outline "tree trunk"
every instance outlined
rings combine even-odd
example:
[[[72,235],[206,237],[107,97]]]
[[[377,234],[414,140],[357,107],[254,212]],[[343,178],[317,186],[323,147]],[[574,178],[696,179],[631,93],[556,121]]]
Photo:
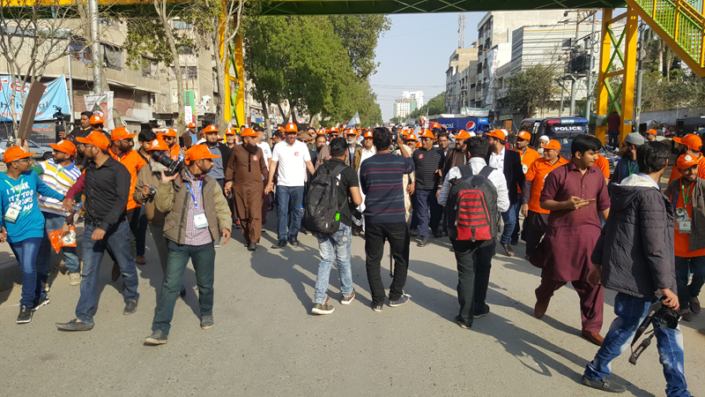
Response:
[[[282,108],[281,103],[279,103],[277,104],[281,115],[283,119],[283,124],[287,124],[289,119],[291,116],[291,106],[289,107],[289,111],[285,113]]]
[[[166,11],[166,0],[154,0],[154,6],[156,11],[159,16],[162,23],[173,60],[177,84],[178,114],[178,118],[176,124],[176,129],[179,136],[185,132],[185,109],[184,84],[179,55],[176,45],[176,41],[173,34],[171,25],[170,25]]]

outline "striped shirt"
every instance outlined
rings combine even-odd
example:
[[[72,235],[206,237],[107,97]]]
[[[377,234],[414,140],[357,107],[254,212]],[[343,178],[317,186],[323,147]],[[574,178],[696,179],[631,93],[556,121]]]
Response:
[[[422,148],[415,151],[412,156],[415,166],[416,173],[415,174],[415,188],[419,190],[433,190],[435,191],[442,182],[441,177],[436,171],[441,170],[444,168],[445,157],[442,150],[438,149],[434,149],[426,150]]]
[[[406,223],[404,199],[403,176],[413,172],[415,168],[412,159],[388,153],[374,155],[368,158],[360,165],[360,185],[365,196],[365,221],[371,223]]]
[[[53,190],[65,196],[68,191],[80,176],[81,172],[77,166],[73,163],[66,167],[61,167],[53,158],[39,163],[43,170],[41,177],[42,181]],[[42,212],[57,215],[65,215],[66,213],[62,208],[62,202],[56,199],[45,196],[39,195],[38,200],[39,206]]]

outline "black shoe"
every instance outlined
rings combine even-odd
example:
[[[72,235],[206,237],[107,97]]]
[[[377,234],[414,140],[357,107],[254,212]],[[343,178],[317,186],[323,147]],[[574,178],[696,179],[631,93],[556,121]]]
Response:
[[[415,237],[418,236],[418,230],[416,229],[411,229],[410,231],[410,235],[411,237]]]
[[[289,244],[294,247],[299,247],[299,243],[297,239],[291,239],[291,237],[288,241]]]
[[[121,274],[120,268],[118,263],[114,263],[111,276],[113,282],[117,281],[119,278]]]
[[[55,324],[59,330],[68,331],[88,331],[93,329],[94,325],[92,324],[77,321],[77,318],[67,323],[55,323]]]
[[[608,392],[617,393],[621,393],[626,391],[626,387],[620,384],[612,382],[605,378],[596,381],[583,377],[582,379],[582,383],[587,386],[600,390]]]
[[[432,230],[432,235],[433,233],[434,238],[440,238],[442,237],[442,233],[438,230]]]
[[[417,244],[418,247],[424,247],[430,244],[427,238],[422,238]]]
[[[162,330],[158,330],[153,332],[150,336],[145,339],[144,344],[147,345],[157,345],[166,344],[168,341],[168,336],[161,331]]]
[[[249,241],[245,241],[244,243],[244,247],[247,248],[248,248],[250,243]]]
[[[30,307],[22,305],[20,308],[19,314],[17,318],[17,324],[25,324],[31,322],[33,314],[33,310]]]
[[[459,326],[464,329],[470,329],[471,327],[466,324],[462,319],[460,316],[456,316],[455,320],[458,325]]]
[[[278,240],[278,242],[272,245],[271,248],[276,249],[280,249],[284,248],[287,244],[287,241],[285,240]]]
[[[123,313],[125,315],[130,315],[135,313],[138,303],[137,301],[131,301],[126,303]]]
[[[48,296],[43,296],[45,297],[41,297],[34,300],[34,304],[31,311],[35,311],[41,307],[46,305],[50,303]]]
[[[200,324],[201,328],[205,330],[211,329],[214,325],[213,315],[205,315],[204,317],[203,315]]]
[[[506,244],[501,244],[501,245],[505,252],[505,255],[509,257],[513,257],[514,255],[513,249],[512,249],[510,245]]]
[[[248,248],[247,246],[248,251],[256,251],[257,247],[257,244],[253,242],[251,242],[250,244],[249,242]]]
[[[372,303],[371,306],[372,310],[376,312],[381,312],[383,308],[383,304],[376,304]]]
[[[179,295],[182,299],[186,296],[187,292],[185,288],[182,286],[181,290],[179,294]]]
[[[404,305],[410,301],[411,296],[402,292],[402,294],[399,298],[399,299],[393,301],[390,299],[388,303],[390,307],[398,307]]]
[[[511,239],[510,244],[513,246],[517,246],[518,244],[518,239]]]

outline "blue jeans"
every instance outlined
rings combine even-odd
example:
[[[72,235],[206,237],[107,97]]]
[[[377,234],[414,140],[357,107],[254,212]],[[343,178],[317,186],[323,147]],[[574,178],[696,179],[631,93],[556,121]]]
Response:
[[[317,278],[315,286],[315,303],[325,304],[327,297],[327,290],[329,282],[330,272],[334,261],[336,262],[340,277],[341,289],[342,296],[349,296],[353,290],[352,274],[350,261],[351,255],[351,242],[352,229],[351,227],[341,223],[338,231],[333,234],[325,234],[315,233],[319,244],[319,251],[321,258],[319,265]]]
[[[523,200],[523,193],[519,193],[517,197],[517,204],[514,208],[516,222],[515,225],[514,230],[511,236],[511,240],[513,241],[517,241],[518,243],[520,232],[520,224],[519,219],[521,208],[521,207]]]
[[[277,210],[278,220],[278,240],[284,240],[291,239],[296,240],[301,226],[301,222],[303,215],[303,206],[302,208],[304,186],[297,186],[293,187],[283,186],[277,186],[277,202],[278,206]]]
[[[37,264],[38,268],[49,269],[50,265],[52,247],[48,234],[57,230],[60,230],[65,223],[66,217],[64,216],[54,214],[44,213],[45,221],[45,233],[41,241],[37,258]],[[66,268],[68,269],[69,273],[76,273],[80,271],[76,247],[62,247]]]
[[[80,296],[76,309],[76,317],[82,322],[92,324],[98,298],[98,279],[100,271],[100,266],[106,249],[110,248],[114,254],[124,279],[124,288],[123,293],[125,302],[138,301],[140,296],[137,291],[138,279],[135,263],[130,253],[130,231],[128,222],[124,220],[118,224],[111,226],[106,232],[102,240],[94,241],[91,237],[96,227],[89,224],[85,225],[83,236],[83,260],[82,279],[80,287]]]
[[[675,256],[675,260],[677,285],[679,301],[681,310],[685,310],[689,309],[690,302],[691,298],[698,296],[705,280],[705,256],[688,258]],[[691,273],[693,275],[692,282],[688,286],[689,277]]]
[[[623,293],[618,293],[615,298],[614,306],[617,317],[613,322],[601,346],[592,362],[587,365],[584,376],[591,380],[601,380],[611,373],[611,361],[616,358],[629,348],[636,331],[641,322],[646,316],[653,301],[652,299],[637,298]],[[667,384],[666,395],[670,397],[690,396],[687,387],[684,371],[684,363],[683,340],[680,328],[672,329],[657,327],[656,332],[657,346],[664,374]]]
[[[135,235],[136,245],[136,256],[145,256],[146,236],[148,224],[145,208],[144,206],[141,206],[140,214],[138,219],[137,232]]]
[[[22,290],[20,303],[22,306],[33,307],[35,298],[46,296],[46,292],[42,283],[48,281],[48,267],[40,268],[36,260],[42,238],[36,238],[28,238],[22,241],[9,243],[14,254],[20,265],[22,272]]]
[[[161,292],[158,297],[152,328],[153,331],[161,330],[165,335],[169,333],[176,301],[182,288],[184,273],[189,261],[192,261],[196,276],[196,280],[199,291],[199,303],[201,316],[212,315],[213,299],[214,268],[215,252],[214,244],[210,243],[198,246],[180,245],[172,241],[168,241],[169,260]]]
[[[608,131],[608,136],[609,140],[608,145],[613,147],[614,148],[618,148],[619,146],[619,141],[620,131],[616,130],[618,131]]]
[[[504,228],[500,240],[500,244],[504,245],[509,244],[516,227],[518,223],[518,216],[517,218],[518,210],[521,206],[520,202],[516,202],[518,203],[511,204],[508,210],[501,214],[504,224]]]
[[[417,218],[418,220],[418,231],[421,238],[429,238],[429,227],[435,231],[439,228],[440,220],[441,208],[437,202],[435,189],[431,190],[416,190],[415,194],[416,200],[416,208],[414,212],[418,212]]]

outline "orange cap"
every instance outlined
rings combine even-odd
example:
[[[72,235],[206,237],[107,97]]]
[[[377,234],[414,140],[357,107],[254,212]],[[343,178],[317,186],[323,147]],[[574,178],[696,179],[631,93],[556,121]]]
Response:
[[[651,129],[645,132],[648,134],[657,135],[658,135],[656,130],[655,129]]]
[[[167,131],[165,132],[160,133],[161,136],[172,137],[176,138],[177,137],[177,132],[173,129],[167,129]]]
[[[133,138],[138,134],[130,134],[125,127],[118,127],[114,129],[113,130],[111,134],[111,140],[114,141],[125,139],[129,139]]]
[[[525,140],[527,140],[527,141],[531,139],[531,135],[529,132],[525,131],[520,131],[517,135],[518,138]]]
[[[298,132],[298,128],[296,124],[292,122],[286,124],[285,131],[287,133],[296,133]]]
[[[330,133],[339,133],[339,131],[337,127],[333,127],[327,132]]]
[[[187,127],[188,128],[196,128],[196,124],[192,122],[188,124]]]
[[[697,158],[689,154],[682,154],[677,160],[677,168],[682,169],[686,169],[698,164],[698,162],[699,158]]]
[[[190,165],[190,162],[195,161],[202,159],[211,159],[221,157],[218,155],[211,154],[206,145],[195,145],[187,150],[185,157],[185,163]]]
[[[233,127],[234,128],[227,129],[225,135],[237,135],[237,129]]]
[[[416,144],[416,148],[421,148],[422,146],[421,142],[417,142]]]
[[[357,131],[355,129],[351,128],[346,131],[346,135],[358,135]]]
[[[88,136],[84,138],[80,137],[76,137],[76,140],[81,143],[90,145],[95,146],[103,150],[108,150],[110,145],[110,141],[102,132],[96,131],[92,131]]]
[[[369,131],[369,130],[365,132],[363,138],[373,138],[373,131]]]
[[[28,152],[19,146],[14,146],[7,148],[3,155],[3,161],[8,164],[14,161],[21,159],[30,157],[36,154],[35,152]]]
[[[433,138],[435,137],[433,133],[430,129],[424,129],[422,134],[419,136],[422,138]]]
[[[92,115],[89,120],[90,124],[104,124],[104,121],[102,117],[98,115]]]
[[[683,137],[673,137],[673,141],[684,145],[688,147],[693,150],[697,151],[701,149],[702,145],[702,139],[698,136],[694,134],[688,134]]]
[[[161,138],[157,138],[151,142],[149,148],[146,150],[151,151],[170,151],[170,149],[167,143],[163,140]]]
[[[441,125],[437,122],[430,122],[429,127],[429,128],[433,129],[437,128],[440,129],[441,127]]]
[[[454,137],[457,139],[468,139],[471,137],[469,133],[467,131],[463,130],[462,130]]]
[[[545,150],[548,149],[554,149],[560,151],[562,147],[561,146],[560,142],[556,140],[549,140],[549,143],[543,146],[544,151]]]
[[[211,124],[211,125],[206,126],[203,130],[203,134],[212,133],[214,133],[212,132],[218,133],[218,128],[214,125]]]
[[[407,141],[417,141],[417,137],[413,134],[409,134],[406,138]]]
[[[246,128],[241,132],[241,136],[244,137],[256,137],[260,135],[251,128]]]
[[[65,153],[71,156],[74,156],[76,152],[76,146],[71,142],[66,140],[62,140],[55,144],[51,143],[48,145],[53,148],[55,150],[60,152]]]
[[[322,128],[318,130],[317,135],[326,135],[326,131],[325,128]]]
[[[283,126],[279,125],[278,127],[277,125],[277,130],[279,131],[283,131],[285,130]]]
[[[490,132],[485,134],[486,136],[491,137],[502,140],[506,140],[506,136],[504,132],[498,129],[494,129],[494,130]]]

